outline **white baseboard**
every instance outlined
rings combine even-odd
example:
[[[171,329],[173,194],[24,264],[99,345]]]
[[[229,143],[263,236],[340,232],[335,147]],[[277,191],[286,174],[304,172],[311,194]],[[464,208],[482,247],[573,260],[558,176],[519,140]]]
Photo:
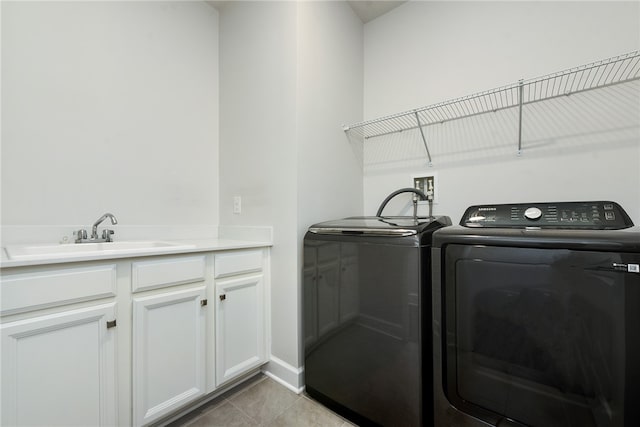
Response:
[[[276,357],[271,355],[270,360],[262,369],[263,373],[277,382],[281,384],[297,394],[304,392],[304,367],[297,368]]]

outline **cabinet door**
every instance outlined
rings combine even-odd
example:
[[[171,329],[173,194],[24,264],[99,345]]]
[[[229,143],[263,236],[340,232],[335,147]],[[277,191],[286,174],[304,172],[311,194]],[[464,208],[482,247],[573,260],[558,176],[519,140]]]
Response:
[[[263,275],[259,274],[219,281],[216,285],[216,384],[219,385],[243,373],[264,363],[266,353],[264,317]]]
[[[133,408],[134,424],[139,425],[147,424],[171,412],[205,393],[205,329],[206,323],[205,286],[133,299]]]
[[[41,425],[54,426],[104,426],[117,424],[116,411],[115,328],[107,328],[107,322],[115,318],[115,303],[111,303],[8,323],[0,325],[2,344],[2,425],[13,426]]]

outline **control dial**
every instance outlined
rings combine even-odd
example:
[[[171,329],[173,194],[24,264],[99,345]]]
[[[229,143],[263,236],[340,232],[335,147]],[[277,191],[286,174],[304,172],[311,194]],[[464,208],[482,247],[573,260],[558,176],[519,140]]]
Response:
[[[525,218],[529,219],[530,220],[536,220],[540,219],[542,215],[542,211],[539,208],[535,207],[530,207],[525,210],[524,214]]]

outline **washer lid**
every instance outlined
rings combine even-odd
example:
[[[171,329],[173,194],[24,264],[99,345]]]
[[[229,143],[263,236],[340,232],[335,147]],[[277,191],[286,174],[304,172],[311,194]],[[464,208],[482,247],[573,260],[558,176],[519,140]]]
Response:
[[[357,235],[380,236],[408,236],[415,235],[428,228],[433,223],[439,221],[439,217],[418,217],[416,222],[413,217],[352,217],[315,224],[309,228],[309,232],[317,234],[338,234],[342,235],[346,234]]]

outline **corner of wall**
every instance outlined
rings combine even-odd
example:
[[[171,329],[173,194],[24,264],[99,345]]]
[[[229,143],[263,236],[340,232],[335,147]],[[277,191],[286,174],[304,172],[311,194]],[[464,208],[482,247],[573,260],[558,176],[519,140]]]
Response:
[[[270,360],[263,368],[263,373],[297,394],[300,394],[304,389],[304,368],[301,367],[297,368],[276,357],[271,354]]]

